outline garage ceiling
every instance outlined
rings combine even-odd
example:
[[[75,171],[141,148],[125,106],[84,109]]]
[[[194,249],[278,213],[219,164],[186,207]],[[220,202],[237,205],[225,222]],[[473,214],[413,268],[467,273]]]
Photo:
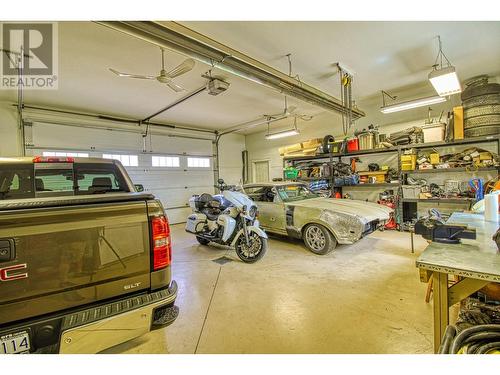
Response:
[[[407,92],[432,93],[432,87],[426,82],[428,73],[437,53],[436,35],[441,35],[445,53],[456,67],[462,80],[483,73],[500,75],[500,23],[495,22],[182,22],[180,23],[263,62],[283,72],[289,70],[285,54],[292,53],[294,74],[299,74],[301,80],[338,97],[339,88],[332,64],[339,61],[355,73],[354,92],[360,106],[370,116],[375,115],[380,104],[376,98],[381,89]],[[136,118],[144,118],[181,97],[184,93],[175,93],[157,82],[120,78],[108,71],[109,66],[121,71],[142,74],[155,74],[160,69],[160,52],[158,47],[90,22],[59,22],[59,91],[26,91],[25,99],[27,104],[50,106]],[[232,84],[227,92],[215,97],[204,93],[155,118],[156,121],[214,129],[222,129],[254,119],[264,114],[280,112],[283,105],[283,96],[271,90],[229,74],[215,70],[215,74],[226,79]],[[198,88],[206,81],[200,76],[209,69],[207,65],[197,63],[194,70],[175,80],[190,91]],[[297,105],[300,113],[314,115],[325,112],[321,109],[290,98],[290,105]],[[166,68],[178,65],[185,57],[169,50],[166,55]],[[0,100],[16,100],[16,94],[12,91],[0,91]],[[263,131],[261,126],[248,132]]]

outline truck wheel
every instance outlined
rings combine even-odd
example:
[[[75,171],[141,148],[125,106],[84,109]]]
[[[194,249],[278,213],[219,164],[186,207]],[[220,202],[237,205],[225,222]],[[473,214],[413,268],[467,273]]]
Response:
[[[248,232],[250,245],[247,247],[245,236],[241,235],[236,242],[235,247],[237,255],[243,262],[248,263],[253,263],[261,259],[265,255],[268,246],[267,239],[260,237],[257,233],[253,232]]]
[[[196,236],[197,241],[202,245],[208,245],[210,241],[202,237],[198,236]]]
[[[337,246],[337,242],[334,236],[324,227],[320,225],[316,224],[309,224],[304,230],[303,235],[303,239],[306,246],[309,250],[316,254],[320,255],[324,255],[332,251]]]

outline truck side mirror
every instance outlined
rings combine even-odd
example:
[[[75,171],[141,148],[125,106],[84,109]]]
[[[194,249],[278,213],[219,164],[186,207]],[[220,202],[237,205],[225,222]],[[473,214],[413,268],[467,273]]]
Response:
[[[134,185],[136,192],[144,192],[144,186],[141,184],[136,184]]]

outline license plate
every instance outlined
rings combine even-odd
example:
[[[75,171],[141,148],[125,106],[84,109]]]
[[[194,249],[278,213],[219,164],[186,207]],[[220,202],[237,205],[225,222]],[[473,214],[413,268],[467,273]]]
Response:
[[[28,353],[30,349],[30,342],[29,335],[27,331],[18,332],[9,334],[0,337],[0,354],[13,354]]]

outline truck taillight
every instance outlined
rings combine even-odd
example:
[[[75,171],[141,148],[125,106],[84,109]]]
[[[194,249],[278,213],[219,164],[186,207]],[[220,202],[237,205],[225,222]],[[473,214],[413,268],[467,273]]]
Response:
[[[74,163],[74,157],[48,157],[36,156],[32,159],[33,163]]]
[[[165,216],[161,216],[153,218],[151,222],[152,228],[152,235],[153,257],[153,270],[158,270],[167,267],[171,262],[171,251],[170,232],[168,220]]]

